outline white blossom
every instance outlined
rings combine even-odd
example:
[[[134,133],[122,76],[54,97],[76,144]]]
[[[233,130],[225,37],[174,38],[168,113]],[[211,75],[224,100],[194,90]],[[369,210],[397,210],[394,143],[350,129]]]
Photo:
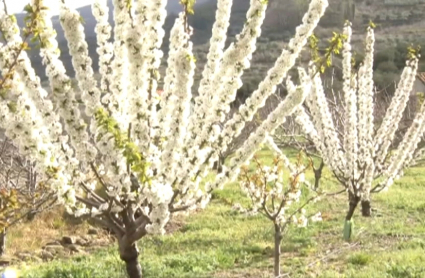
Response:
[[[319,212],[317,213],[311,217],[311,221],[314,222],[319,222],[323,221],[322,215],[321,212]]]

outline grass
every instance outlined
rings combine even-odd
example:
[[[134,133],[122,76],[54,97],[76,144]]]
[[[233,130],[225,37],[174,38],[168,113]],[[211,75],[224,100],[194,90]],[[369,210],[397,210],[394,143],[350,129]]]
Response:
[[[351,277],[355,278],[370,277],[391,277],[396,278],[425,277],[425,213],[425,177],[422,173],[425,168],[412,168],[387,192],[373,196],[373,206],[377,211],[373,218],[362,218],[357,210],[354,218],[355,232],[353,240],[348,243],[342,240],[343,221],[346,209],[346,195],[340,195],[320,201],[310,208],[311,212],[322,211],[324,221],[320,223],[311,223],[308,229],[292,228],[285,236],[282,246],[282,271],[292,277]],[[139,242],[141,253],[140,260],[146,278],[252,278],[271,277],[273,263],[272,259],[273,231],[271,223],[261,216],[247,217],[232,210],[231,205],[237,202],[244,204],[249,203],[236,184],[229,184],[224,190],[215,192],[212,201],[206,209],[195,213],[188,217],[181,217],[173,220],[173,225],[180,227],[172,234],[161,236],[149,236]],[[31,278],[118,278],[125,277],[124,269],[117,253],[117,246],[112,246],[91,255],[56,261],[48,263],[20,266],[22,277]],[[340,189],[329,172],[325,172],[322,184],[324,188],[336,190]],[[270,152],[262,151],[259,155],[264,159],[270,161]]]
[[[28,223],[20,223],[8,229],[7,238],[7,254],[15,254],[26,251],[39,249],[50,241],[61,239],[61,236],[77,234],[86,234],[88,226],[86,222],[76,221],[65,215],[64,209],[56,209],[41,213],[32,221]]]

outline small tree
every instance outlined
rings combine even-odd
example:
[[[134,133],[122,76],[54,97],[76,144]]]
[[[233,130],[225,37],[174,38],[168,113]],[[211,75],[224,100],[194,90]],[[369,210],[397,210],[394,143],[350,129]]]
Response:
[[[60,18],[72,59],[79,91],[74,88],[59,57],[58,45],[48,10],[43,0],[36,0],[27,6],[26,28],[22,39],[15,19],[3,10],[0,15],[0,28],[7,43],[0,47],[0,66],[3,78],[1,83],[0,124],[17,144],[21,153],[27,155],[36,162],[37,171],[50,179],[49,185],[69,212],[77,216],[88,214],[96,221],[112,230],[117,238],[120,257],[126,264],[127,273],[133,278],[142,277],[137,241],[148,234],[164,232],[164,227],[172,214],[189,211],[207,204],[214,189],[220,188],[228,181],[236,177],[241,165],[250,158],[267,135],[283,122],[304,100],[311,87],[307,81],[286,97],[236,152],[228,168],[223,168],[212,183],[201,185],[202,177],[208,173],[219,156],[244,127],[287,74],[318,23],[328,4],[326,0],[313,0],[294,37],[256,90],[221,129],[218,123],[223,122],[241,84],[241,74],[249,67],[268,3],[264,0],[251,0],[245,25],[233,44],[224,50],[232,0],[219,0],[217,4],[216,21],[213,27],[209,53],[196,98],[192,93],[194,80],[195,61],[190,40],[192,29],[188,24],[188,16],[192,12],[193,0],[183,1],[184,10],[177,19],[172,29],[163,90],[159,100],[155,97],[159,76],[158,72],[163,54],[160,47],[165,33],[162,27],[166,16],[166,0],[136,1],[114,0],[114,43],[110,42],[112,28],[108,22],[108,8],[105,0],[96,0],[92,10],[98,23],[96,28],[101,79],[100,84],[95,80],[80,15],[65,4],[61,3]],[[52,92],[48,94],[41,86],[39,78],[35,74],[25,50],[29,37],[38,42]],[[194,97],[194,106],[192,112],[189,105]],[[160,110],[156,109],[159,101]]]
[[[302,106],[296,113],[296,120],[314,143],[325,163],[348,192],[349,208],[346,217],[345,237],[349,239],[351,232],[351,220],[358,203],[361,203],[363,216],[371,216],[370,193],[376,193],[388,188],[402,174],[402,170],[411,160],[418,143],[425,129],[424,119],[425,115],[425,106],[423,105],[396,149],[392,150],[390,148],[411,92],[415,78],[418,64],[418,58],[415,52],[411,51],[396,92],[380,126],[376,126],[374,122],[373,52],[374,48],[374,33],[371,25],[367,30],[365,56],[364,60],[357,73],[352,71],[351,37],[351,28],[348,22],[344,28],[343,63],[343,90],[345,105],[345,118],[343,135],[339,134],[331,115],[328,103],[325,96],[320,76],[311,70],[310,74],[313,85],[312,92],[306,100],[306,104],[310,111],[310,116]]]
[[[296,165],[292,164],[288,159],[275,144],[269,136],[268,141],[269,146],[278,154],[274,160],[272,166],[265,166],[257,157],[253,157],[256,168],[252,174],[247,167],[242,168],[242,172],[239,177],[242,190],[246,193],[252,202],[253,211],[258,211],[271,221],[274,227],[274,277],[281,277],[280,260],[282,239],[290,224],[294,223],[300,227],[306,227],[308,220],[306,213],[305,207],[310,203],[317,200],[321,194],[313,189],[305,179],[304,173],[307,168],[300,152]],[[321,216],[320,212],[312,217],[312,221],[321,221]],[[303,187],[309,192],[303,201],[302,194]],[[289,170],[289,180],[283,177],[287,175],[286,170]]]

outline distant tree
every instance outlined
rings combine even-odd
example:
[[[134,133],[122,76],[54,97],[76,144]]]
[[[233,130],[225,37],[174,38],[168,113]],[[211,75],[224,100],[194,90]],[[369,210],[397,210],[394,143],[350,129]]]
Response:
[[[357,205],[361,203],[362,216],[371,216],[371,194],[386,190],[402,175],[404,168],[415,162],[415,150],[425,130],[425,103],[421,106],[413,121],[412,125],[408,128],[396,149],[390,149],[408,101],[416,75],[418,64],[418,53],[413,49],[409,49],[409,56],[394,95],[380,125],[376,126],[374,121],[375,91],[373,80],[374,32],[372,27],[368,27],[365,43],[365,59],[357,72],[352,71],[352,57],[350,40],[352,30],[348,22],[343,30],[345,36],[343,54],[343,89],[345,116],[345,123],[343,133],[339,132],[330,112],[320,76],[314,74],[316,70],[310,71],[311,80],[313,84],[312,91],[306,101],[311,117],[302,106],[296,113],[296,120],[314,143],[324,161],[347,192],[349,207],[346,217],[344,233],[346,239],[350,239],[352,218]]]

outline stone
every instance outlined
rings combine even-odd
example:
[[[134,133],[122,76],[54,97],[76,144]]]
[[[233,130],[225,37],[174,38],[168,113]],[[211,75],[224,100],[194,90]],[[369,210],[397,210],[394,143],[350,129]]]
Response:
[[[64,236],[62,239],[62,243],[65,244],[74,244],[76,239],[75,238],[75,237],[68,236]]]
[[[61,248],[63,249],[58,249],[56,254],[55,255],[59,257],[64,258],[69,257],[69,253],[70,253],[69,249]]]
[[[25,261],[30,261],[32,259],[32,255],[30,253],[24,252],[20,252],[22,253],[19,253],[16,255],[20,260]]]
[[[91,243],[91,245],[101,246],[105,246],[109,245],[109,241],[105,239],[99,238],[94,239]]]
[[[89,241],[86,240],[82,238],[78,238],[75,242],[76,245],[85,246],[89,245]]]
[[[62,244],[58,241],[51,241],[53,242],[49,242],[44,245],[46,246],[59,246]]]
[[[78,247],[78,246],[74,244],[69,244],[71,245],[66,245],[66,249],[67,248],[72,251],[74,252],[78,252],[77,253],[81,251]]]
[[[7,256],[6,258],[6,256],[2,256],[1,258],[0,256],[0,266],[7,266],[13,264],[16,260],[16,258],[11,257]]]
[[[98,234],[98,230],[94,228],[89,228],[88,230],[88,234],[91,235],[97,235]]]
[[[56,254],[60,252],[64,249],[62,245],[49,245],[42,248],[44,249],[44,250],[49,252],[53,254]]]
[[[91,241],[92,240],[92,236],[88,235],[83,235],[82,234],[81,239],[88,241]]]
[[[43,259],[38,256],[35,255],[31,257],[31,261],[34,262],[35,262],[39,263],[43,261]]]
[[[48,251],[44,250],[43,249],[40,255],[40,257],[44,260],[50,260],[54,259],[54,255]]]

